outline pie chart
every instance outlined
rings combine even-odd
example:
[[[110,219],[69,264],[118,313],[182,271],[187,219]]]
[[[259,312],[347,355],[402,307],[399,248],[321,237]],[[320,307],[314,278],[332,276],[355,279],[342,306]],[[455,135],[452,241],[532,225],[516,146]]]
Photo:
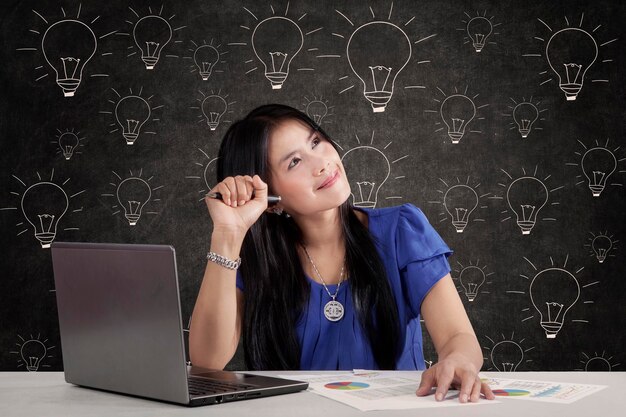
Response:
[[[526,396],[530,394],[530,392],[525,390],[515,389],[495,389],[497,390],[493,390],[494,395],[499,396]]]
[[[363,389],[369,387],[370,384],[358,382],[345,381],[341,382],[334,382],[326,384],[325,388],[329,389],[338,390],[343,390],[350,391]]]

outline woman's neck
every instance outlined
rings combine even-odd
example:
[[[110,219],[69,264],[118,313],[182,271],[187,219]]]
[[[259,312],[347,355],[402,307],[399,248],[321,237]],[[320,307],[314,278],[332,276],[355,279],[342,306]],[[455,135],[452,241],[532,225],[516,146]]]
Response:
[[[313,216],[301,217],[293,217],[298,225],[302,233],[303,244],[308,248],[315,250],[340,250],[340,254],[344,252],[344,239],[339,210],[338,208],[319,213]]]

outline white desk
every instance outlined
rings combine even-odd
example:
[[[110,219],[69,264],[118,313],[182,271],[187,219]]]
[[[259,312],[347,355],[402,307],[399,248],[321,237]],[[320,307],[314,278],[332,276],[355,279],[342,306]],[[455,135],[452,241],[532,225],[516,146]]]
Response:
[[[65,383],[62,372],[43,373],[5,372],[0,374],[0,417],[104,417],[125,416],[132,417],[185,416],[288,417],[376,416],[395,417],[407,416],[512,417],[521,416],[538,417],[542,416],[557,417],[600,417],[626,416],[626,372],[582,373],[578,372],[483,373],[485,376],[608,385],[606,389],[568,405],[562,405],[502,398],[500,404],[411,410],[362,412],[350,407],[312,393],[306,392],[192,408],[125,396],[78,387]],[[419,381],[419,372],[410,372],[415,378]],[[264,372],[270,375],[278,373]]]

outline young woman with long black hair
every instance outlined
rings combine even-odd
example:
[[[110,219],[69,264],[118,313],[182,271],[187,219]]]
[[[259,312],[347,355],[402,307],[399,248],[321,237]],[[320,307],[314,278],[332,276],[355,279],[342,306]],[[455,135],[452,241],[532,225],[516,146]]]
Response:
[[[210,191],[222,194],[220,199],[206,198],[213,229],[207,265],[192,317],[190,331],[190,354],[193,365],[220,370],[232,359],[242,335],[246,362],[249,368],[257,370],[332,369],[425,369],[420,321],[422,316],[438,354],[438,362],[423,373],[417,395],[427,395],[436,386],[435,397],[441,401],[451,385],[459,388],[461,402],[478,401],[481,391],[486,398],[493,398],[491,391],[477,376],[483,361],[480,347],[451,278],[447,258],[452,252],[430,225],[421,211],[410,204],[380,209],[354,207],[349,200],[351,191],[337,147],[327,134],[305,114],[288,106],[273,104],[259,107],[231,126],[222,141],[217,162],[217,185]],[[281,196],[279,204],[268,206],[268,193]]]

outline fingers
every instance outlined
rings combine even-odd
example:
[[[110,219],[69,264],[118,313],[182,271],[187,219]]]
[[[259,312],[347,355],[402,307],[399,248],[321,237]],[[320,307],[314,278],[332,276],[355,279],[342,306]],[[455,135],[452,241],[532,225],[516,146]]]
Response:
[[[424,396],[429,395],[435,386],[435,398],[438,402],[444,400],[450,388],[459,389],[459,400],[461,403],[474,402],[478,402],[482,393],[486,399],[495,399],[495,396],[488,385],[482,382],[478,375],[473,371],[469,369],[455,369],[451,367],[438,364],[423,372],[419,387],[416,391],[416,396]]]
[[[227,177],[210,191],[215,192],[219,192],[222,196],[222,201],[229,206],[236,207],[239,205],[243,205],[248,201],[252,199],[252,194],[254,190],[253,180],[252,176],[244,176]]]
[[[247,201],[251,199],[252,193],[252,178],[249,176],[236,176],[235,179],[235,184],[237,191],[237,195],[235,198],[235,207],[238,205],[244,205]]]
[[[495,399],[495,395],[488,384],[481,381],[481,387],[480,392],[484,395],[486,399],[490,400],[494,400]]]
[[[437,388],[435,392],[435,399],[438,401],[442,401],[445,397],[451,384],[452,384],[454,376],[454,369],[446,367],[441,369],[438,376],[437,381]]]
[[[266,183],[256,174],[252,179],[252,185],[254,189],[254,199],[259,201],[266,204],[268,193],[268,187]]]
[[[425,396],[430,394],[433,387],[436,387],[435,394],[435,399],[438,401],[442,401],[445,397],[452,382],[453,382],[454,372],[449,370],[444,369],[437,367],[432,367],[422,373],[422,378],[416,394],[418,396]]]
[[[467,403],[470,399],[477,402],[480,391],[480,383],[478,383],[478,391],[475,400],[473,396],[477,378],[474,373],[468,372],[464,372],[461,376],[461,382],[459,392],[459,401],[462,403]]]
[[[432,389],[435,385],[435,376],[431,369],[430,369],[423,372],[419,387],[416,392],[416,396],[425,396],[430,394]]]
[[[478,402],[480,398],[480,395],[482,386],[482,382],[479,377],[476,377],[475,379],[471,390],[470,399],[471,402]]]

